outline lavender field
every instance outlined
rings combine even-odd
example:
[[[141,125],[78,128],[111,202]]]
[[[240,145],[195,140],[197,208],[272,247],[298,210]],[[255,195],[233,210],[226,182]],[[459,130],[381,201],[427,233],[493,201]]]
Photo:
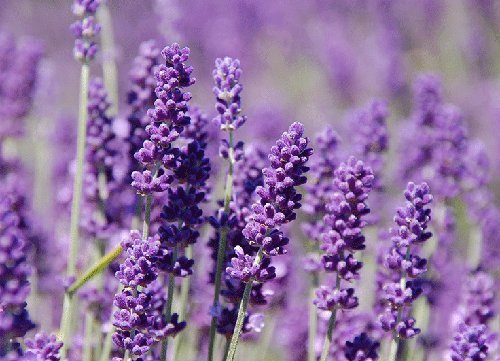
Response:
[[[291,0],[285,1],[227,0],[0,0],[0,360],[13,361],[365,361],[500,361],[500,3],[492,0]]]

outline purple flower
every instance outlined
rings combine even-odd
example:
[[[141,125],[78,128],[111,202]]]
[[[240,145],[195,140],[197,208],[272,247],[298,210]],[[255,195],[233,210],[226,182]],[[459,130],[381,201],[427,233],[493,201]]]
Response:
[[[316,290],[316,298],[312,301],[319,309],[329,311],[333,311],[338,308],[345,309],[350,309],[354,308],[358,306],[358,299],[354,295],[354,288],[344,289],[333,289],[327,286],[322,286]]]
[[[26,340],[26,345],[27,349],[25,355],[29,360],[33,359],[37,361],[60,361],[59,349],[63,346],[63,341],[58,341],[55,335],[48,336],[45,332],[41,332],[36,334],[33,340]]]
[[[353,341],[346,341],[346,349],[345,356],[349,361],[373,361],[378,359],[377,349],[380,347],[380,343],[376,341],[372,341],[367,335],[367,334],[363,332],[359,335],[355,337]]]
[[[382,288],[383,298],[387,305],[385,312],[380,315],[378,321],[380,326],[386,331],[391,331],[403,338],[410,338],[418,334],[420,330],[414,327],[415,320],[408,315],[408,311],[415,299],[419,297],[423,290],[417,281],[407,281],[407,277],[417,277],[426,271],[426,260],[411,253],[411,247],[421,244],[430,238],[432,234],[426,231],[430,218],[430,208],[425,208],[433,199],[429,191],[429,187],[425,182],[418,186],[410,181],[404,193],[407,201],[405,206],[398,208],[394,220],[399,227],[391,229],[393,246],[383,257],[383,263],[392,273],[386,276],[387,281],[378,283]]]
[[[166,59],[166,65],[161,64],[155,72],[155,77],[157,81],[157,86],[155,90],[157,98],[154,109],[149,109],[148,114],[154,123],[165,123],[170,126],[175,126],[182,127],[189,124],[189,117],[185,114],[188,110],[187,103],[191,98],[190,92],[183,92],[182,88],[191,86],[196,80],[190,76],[194,68],[187,66],[183,63],[188,60],[190,49],[186,48],[181,49],[178,44],[174,43],[169,47],[165,47],[160,54]]]
[[[249,240],[250,244],[262,245],[264,238],[263,229],[273,228],[289,222],[296,218],[295,210],[300,208],[301,195],[297,193],[295,187],[304,184],[307,179],[303,174],[310,169],[305,165],[313,150],[307,147],[310,139],[303,137],[304,127],[301,123],[293,123],[290,127],[288,132],[285,132],[272,148],[269,157],[272,167],[263,169],[264,185],[256,188],[256,192],[261,198],[260,202],[255,204],[252,208],[254,215],[243,231],[244,236]]]
[[[458,327],[458,331],[453,338],[453,342],[451,343],[449,356],[452,361],[465,361],[469,360],[480,361],[486,360],[488,356],[488,343],[491,337],[486,336],[486,326],[484,325],[471,326],[461,322]]]
[[[72,6],[72,13],[83,19],[77,21],[70,26],[70,28],[76,38],[74,49],[74,57],[83,63],[86,64],[93,60],[98,50],[98,45],[94,42],[93,38],[98,35],[101,29],[101,26],[95,22],[94,15],[100,3],[100,0],[76,0]]]
[[[241,103],[240,94],[243,88],[239,82],[242,72],[240,68],[240,64],[238,59],[234,59],[227,57],[223,59],[218,58],[215,63],[216,68],[213,72],[213,77],[216,85],[213,90],[217,98],[216,110],[220,114],[214,118],[215,123],[223,130],[230,131],[234,131],[244,124],[246,120],[245,116],[240,115],[241,109]]]

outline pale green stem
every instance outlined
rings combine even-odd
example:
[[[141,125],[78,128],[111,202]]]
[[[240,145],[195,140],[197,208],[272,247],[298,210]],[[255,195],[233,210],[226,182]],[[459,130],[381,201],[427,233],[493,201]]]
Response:
[[[230,346],[230,342],[228,338],[226,341],[226,343],[224,349],[223,360],[227,360],[227,358]]]
[[[70,229],[70,243],[69,256],[67,268],[67,276],[75,275],[76,271],[76,265],[78,254],[79,222],[82,196],[83,178],[83,170],[85,150],[87,126],[87,117],[88,111],[87,107],[88,99],[88,86],[90,74],[89,64],[82,64],[80,82],[79,116],[78,125],[77,147],[76,164],[77,164],[73,190],[73,194]],[[67,353],[71,343],[72,308],[73,300],[71,296],[66,295],[64,300],[62,321],[60,329],[63,346],[60,351],[61,359],[65,359]]]
[[[219,301],[221,282],[221,278],[224,262],[228,229],[226,225],[220,230],[219,241],[219,245],[217,255],[217,265],[215,278],[214,282],[215,286],[213,302],[213,307],[217,307]],[[229,165],[227,178],[226,181],[224,203],[224,213],[228,215],[230,211],[230,204],[232,197],[234,162],[234,141],[233,132],[229,130],[229,157],[228,161]],[[213,316],[211,322],[208,357],[208,361],[213,361],[214,343],[216,332],[217,317]]]
[[[182,280],[180,296],[180,301],[179,320],[185,320],[186,318],[187,303],[189,294],[190,282],[190,277],[184,277]],[[172,354],[172,361],[177,360],[179,349],[180,351],[180,345],[183,340],[184,333],[182,333],[176,337]],[[193,259],[193,246],[189,245],[186,249],[185,256],[189,259]]]
[[[102,341],[103,343],[102,323],[94,318],[93,330],[95,335],[97,335],[95,342],[95,347],[94,351],[95,357],[96,359],[102,352]]]
[[[164,314],[166,315],[166,323],[170,322],[172,311],[172,306],[174,295],[175,280],[175,276],[170,272],[169,277],[167,296],[167,301],[166,301]],[[165,361],[167,352],[168,344],[168,336],[162,342],[162,346],[160,358],[161,361]],[[175,246],[172,258],[173,262],[177,259],[178,253],[178,245]]]
[[[316,305],[314,305],[313,300],[315,297],[315,291],[319,285],[319,279],[318,275],[315,271],[312,275],[312,281],[310,289],[309,302],[309,312],[308,345],[308,361],[316,361],[316,357],[315,346],[317,334],[317,312]]]
[[[108,115],[112,117],[116,116],[118,113],[118,106],[119,102],[118,97],[118,83],[117,68],[115,60],[115,43],[112,20],[107,2],[105,1],[100,4],[97,13],[98,22],[101,24],[100,41],[103,59],[102,68],[105,87],[107,91],[110,102],[110,106],[108,110]]]
[[[92,312],[87,312],[85,318],[85,337],[85,342],[83,346],[83,350],[82,361],[91,361],[92,359],[92,344],[93,328],[94,318]]]
[[[90,269],[70,286],[66,292],[68,295],[72,296],[78,289],[95,276],[104,270],[112,261],[118,257],[123,250],[121,246],[119,245],[112,250],[107,254]]]
[[[388,360],[391,361],[395,361],[397,356],[400,338],[398,333],[395,330],[393,333],[393,341],[391,345],[390,355]],[[404,271],[401,276],[400,284],[401,290],[405,291],[406,287],[407,274]],[[402,307],[398,309],[398,311],[396,325],[401,321],[403,308]],[[410,257],[411,253],[410,252],[410,247],[408,247],[407,250],[405,257],[405,260],[408,261]]]
[[[339,307],[335,306],[332,311],[328,326],[327,332],[325,336],[325,339],[321,356],[320,361],[326,361],[328,356],[330,347],[332,342],[332,336],[333,330],[335,326],[336,320],[336,313],[338,308]],[[340,289],[340,283],[341,279],[339,274],[337,272],[336,285],[336,289]]]
[[[253,282],[253,278],[246,284],[245,288],[238,312],[238,315],[233,334],[229,348],[229,352],[226,360],[230,361],[234,361],[237,346],[242,329],[251,293],[252,286]],[[254,262],[254,265],[260,265],[263,255],[262,247],[260,247]]]

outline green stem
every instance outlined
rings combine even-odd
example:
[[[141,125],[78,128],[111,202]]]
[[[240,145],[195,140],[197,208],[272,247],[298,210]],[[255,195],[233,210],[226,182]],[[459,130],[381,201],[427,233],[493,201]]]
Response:
[[[332,342],[332,335],[334,327],[335,327],[336,319],[337,306],[335,306],[332,311],[331,318],[330,316],[327,332],[325,336],[325,339],[321,356],[320,361],[326,361],[328,356],[330,347]],[[336,285],[335,287],[337,290],[340,289],[340,283],[341,279],[339,274],[337,273],[336,281]],[[342,257],[343,259],[343,254]]]
[[[91,279],[98,274],[108,266],[112,261],[118,257],[123,250],[121,246],[118,245],[106,255],[90,269],[69,287],[66,293],[71,296],[82,286]]]
[[[316,357],[315,346],[317,334],[317,312],[316,305],[312,302],[315,297],[315,291],[319,285],[319,279],[318,275],[315,271],[312,275],[312,281],[310,289],[309,302],[309,318],[308,341],[308,361],[316,361]]]
[[[179,320],[186,320],[187,303],[189,294],[190,282],[190,277],[184,277],[182,280],[180,295],[180,301]],[[176,337],[172,354],[172,361],[178,360],[177,359],[180,348],[180,345],[183,340],[183,333],[182,333]],[[193,259],[193,246],[189,245],[186,249],[185,256],[189,259]]]
[[[166,315],[166,323],[170,322],[172,306],[174,295],[175,280],[175,276],[170,272],[169,277],[167,296],[167,300],[165,306],[164,314]],[[160,357],[160,361],[165,361],[167,352],[168,344],[168,336],[162,342],[162,347]],[[178,253],[178,245],[175,245],[174,252],[172,258],[173,263],[177,259]]]
[[[221,286],[221,277],[224,263],[227,235],[229,230],[226,225],[220,230],[219,245],[217,255],[217,265],[215,278],[214,282],[215,286],[213,302],[213,308],[217,307],[219,303],[220,290]],[[230,204],[232,197],[234,162],[234,141],[233,132],[229,130],[229,155],[228,162],[229,164],[225,190],[224,205],[224,213],[229,216],[230,208]],[[209,345],[208,357],[208,361],[213,361],[214,343],[216,332],[217,317],[213,316],[211,321]]]
[[[83,347],[83,350],[82,361],[91,361],[92,359],[92,348],[93,324],[94,318],[92,313],[88,312],[85,317],[85,343]]]
[[[389,361],[395,361],[397,356],[400,339],[399,334],[395,331],[393,331],[393,342],[391,342],[391,347],[390,352]],[[406,287],[407,274],[404,272],[402,272],[400,283],[401,291],[402,289],[403,293]],[[398,309],[396,324],[397,326],[400,322],[402,317],[403,306]],[[409,259],[411,254],[410,251],[410,247],[408,247],[406,252],[405,259],[407,262]]]
[[[223,360],[227,360],[227,358],[229,350],[230,342],[228,338],[226,341],[226,343],[224,349]]]
[[[101,2],[97,12],[98,21],[101,25],[100,40],[103,59],[102,66],[103,75],[105,87],[107,91],[110,102],[110,106],[108,110],[108,115],[112,117],[116,116],[118,113],[118,83],[117,68],[115,60],[115,42],[111,16],[107,2]]]
[[[225,360],[229,361],[233,361],[234,359],[238,342],[243,326],[244,320],[246,313],[251,292],[253,282],[253,278],[246,284],[242,300],[241,300],[237,319],[230,345],[229,350],[228,356]],[[262,258],[263,254],[262,247],[260,247],[253,265],[260,265]]]
[[[88,111],[87,107],[88,99],[88,86],[90,74],[89,64],[82,64],[80,80],[79,114],[77,144],[77,164],[73,190],[73,195],[70,228],[70,243],[69,256],[67,268],[67,275],[72,277],[76,272],[76,265],[78,254],[79,222],[82,196],[83,180],[83,171],[87,126],[87,117]],[[72,297],[65,297],[63,313],[62,323],[60,329],[62,334],[63,346],[60,351],[61,359],[65,359],[71,341],[72,307],[73,301]]]

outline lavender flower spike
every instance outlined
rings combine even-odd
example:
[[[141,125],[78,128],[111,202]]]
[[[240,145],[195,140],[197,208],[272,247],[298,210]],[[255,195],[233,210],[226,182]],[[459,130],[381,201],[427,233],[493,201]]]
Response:
[[[384,298],[388,306],[383,314],[379,316],[379,323],[384,330],[394,333],[394,341],[391,346],[391,355],[390,360],[395,360],[398,347],[399,338],[411,338],[420,333],[420,329],[415,327],[415,321],[408,313],[409,308],[423,291],[414,281],[407,281],[408,277],[413,278],[425,272],[426,261],[418,256],[411,253],[411,247],[422,244],[432,236],[431,232],[426,231],[430,218],[430,209],[425,207],[434,199],[429,192],[429,187],[425,182],[418,186],[410,181],[404,194],[407,201],[404,207],[398,208],[394,220],[399,227],[391,229],[393,246],[385,257],[384,266],[393,272],[393,276],[388,275],[389,282],[383,285]]]
[[[221,129],[227,131],[233,131],[243,125],[246,120],[246,116],[240,115],[241,105],[240,94],[243,88],[239,82],[242,72],[240,68],[239,60],[226,57],[223,60],[219,58],[215,61],[216,68],[213,72],[213,77],[215,81],[216,85],[213,89],[217,99],[216,109],[219,114],[214,120]]]

